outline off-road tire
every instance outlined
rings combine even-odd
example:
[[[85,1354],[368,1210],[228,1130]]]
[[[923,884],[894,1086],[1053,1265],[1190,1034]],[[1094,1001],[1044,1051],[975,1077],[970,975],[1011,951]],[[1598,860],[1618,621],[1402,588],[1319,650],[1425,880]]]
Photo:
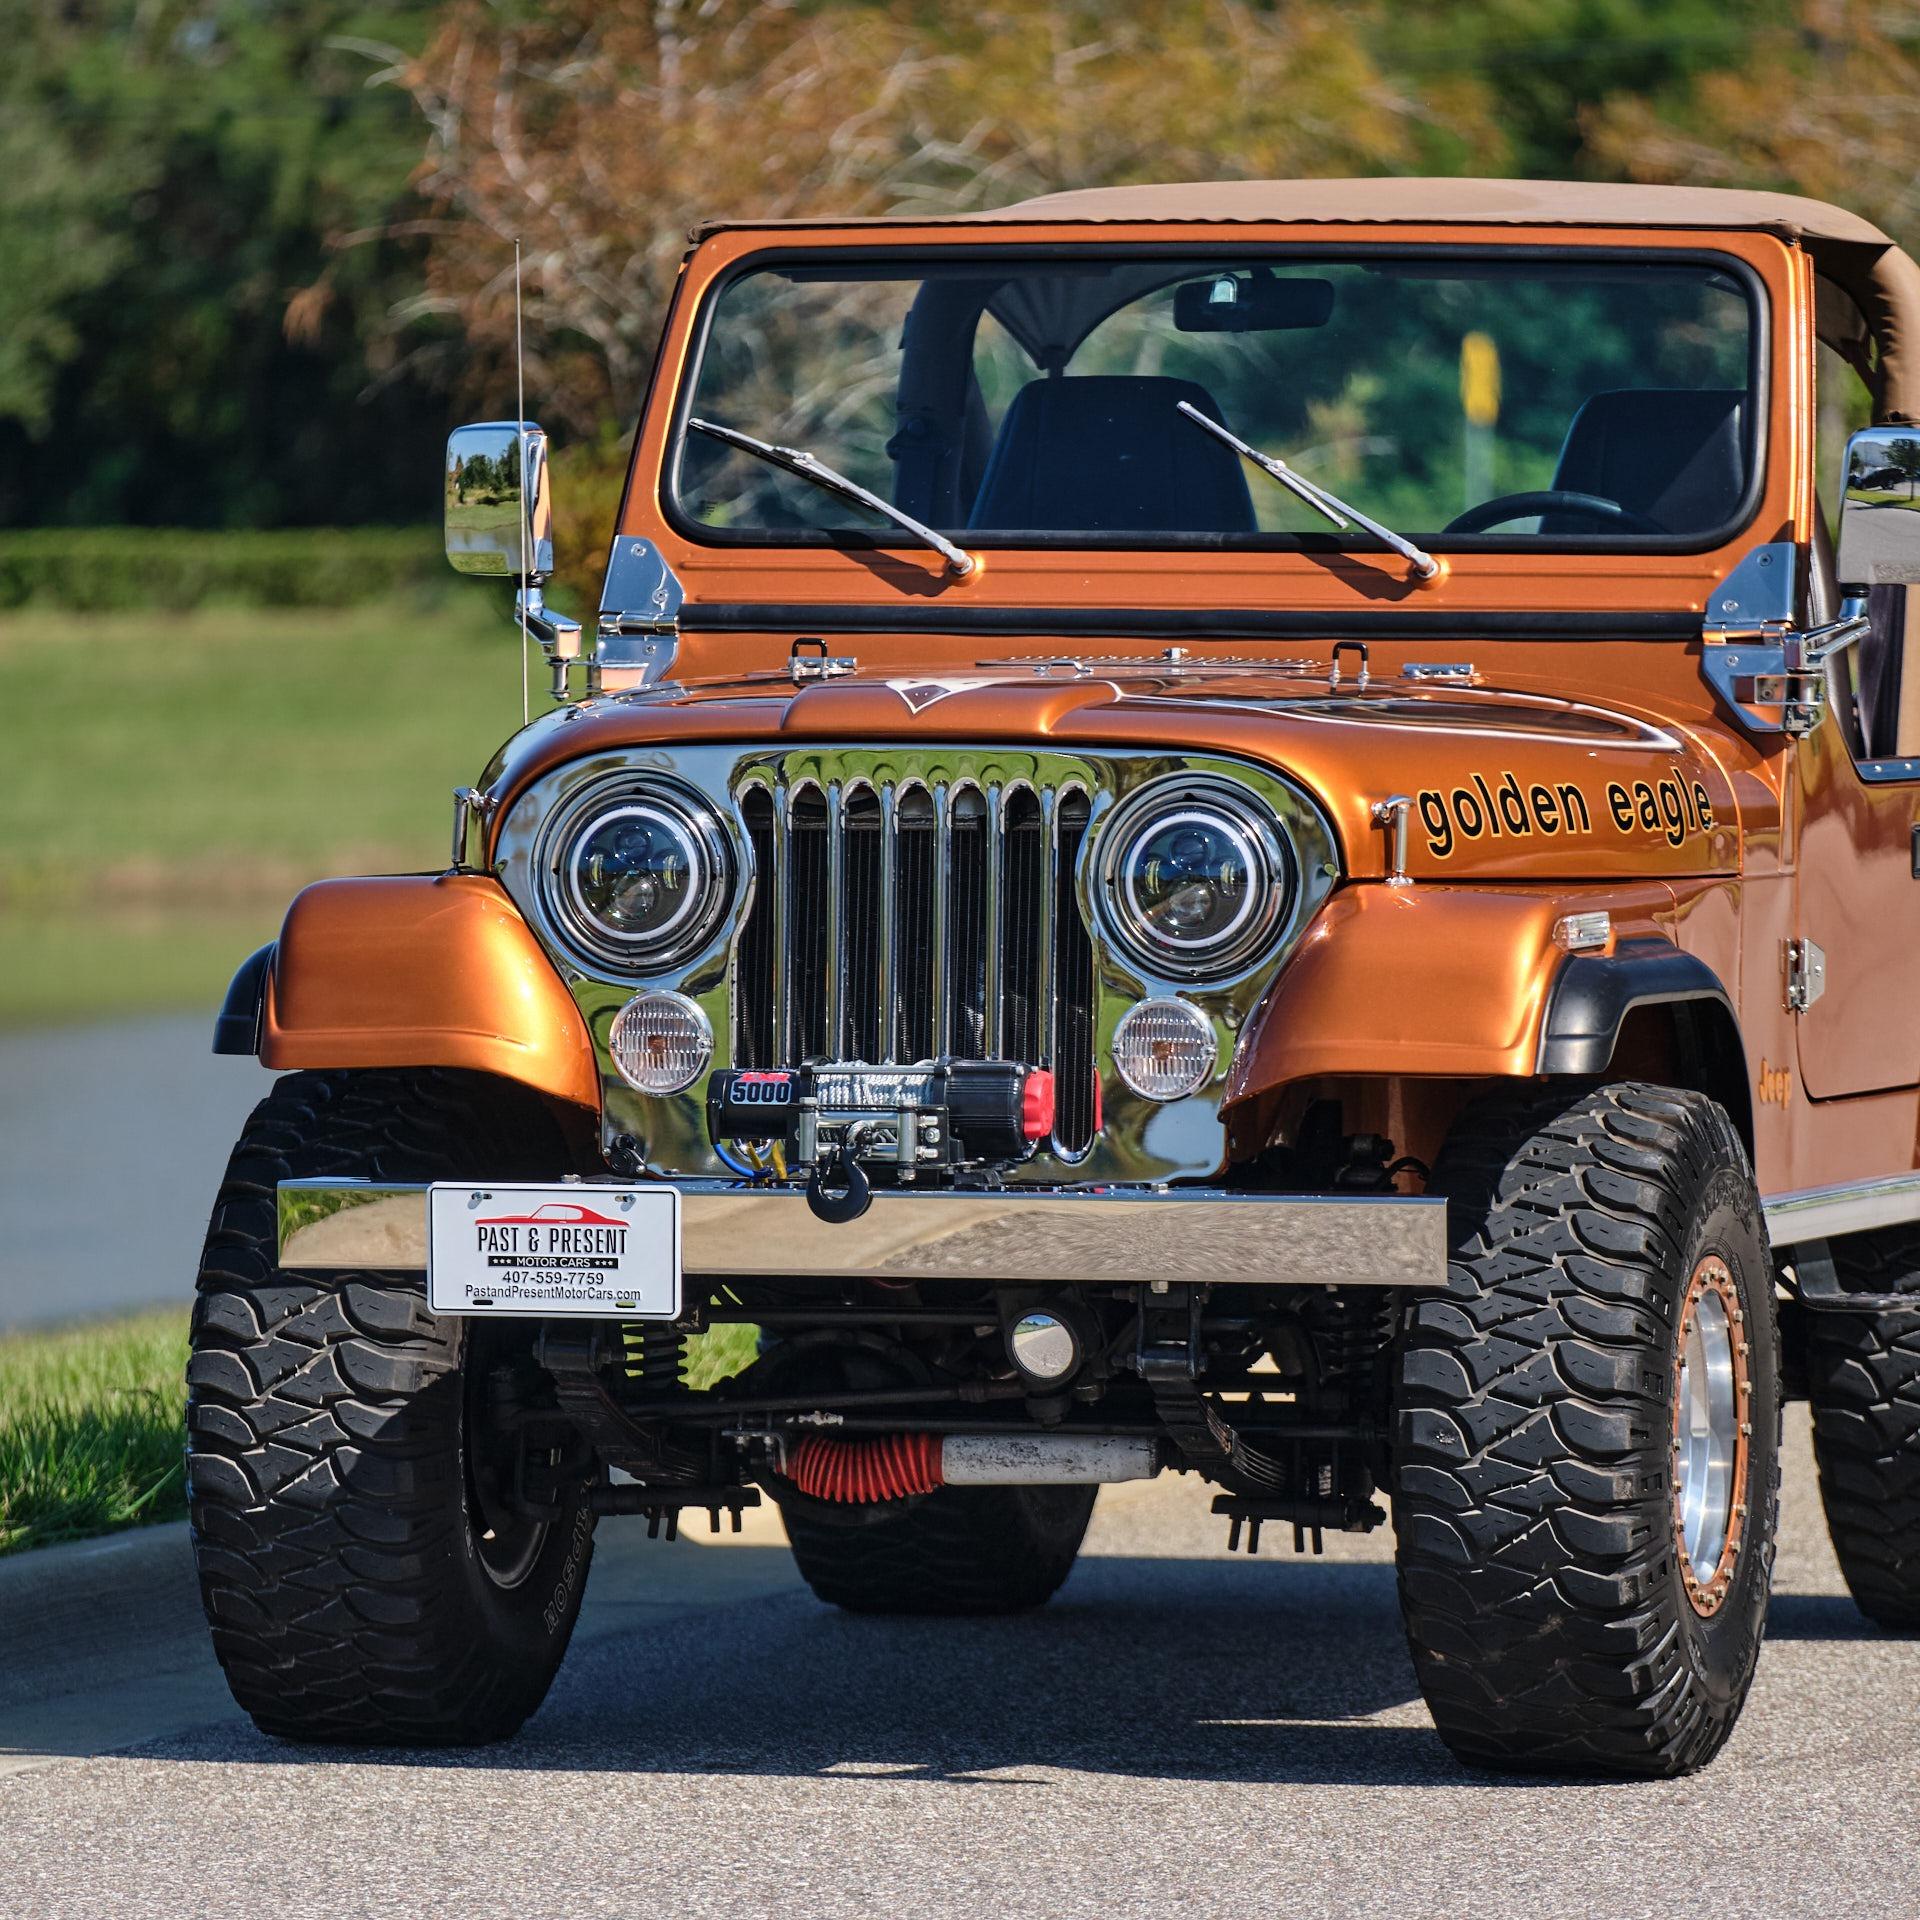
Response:
[[[1852,1292],[1915,1293],[1914,1306],[1871,1312],[1822,1308],[1806,1312],[1808,1381],[1814,1414],[1814,1448],[1831,1539],[1850,1590],[1863,1613],[1884,1627],[1920,1630],[1920,1229],[1905,1227],[1831,1242],[1831,1252],[1841,1285]]]
[[[236,1700],[265,1732],[307,1742],[459,1746],[507,1737],[543,1699],[570,1637],[589,1565],[594,1517],[579,1503],[526,1540],[528,1565],[505,1585],[487,1570],[473,1509],[464,1447],[473,1404],[464,1369],[487,1341],[525,1336],[429,1314],[418,1274],[295,1275],[276,1270],[275,1182],[294,1177],[506,1178],[564,1171],[564,1140],[543,1110],[479,1076],[442,1072],[301,1072],[282,1078],[245,1124],[214,1207],[198,1282],[189,1370],[188,1477],[193,1545],[216,1652]]]
[[[799,1571],[818,1598],[854,1613],[915,1615],[989,1615],[1025,1611],[1046,1603],[1070,1573],[1093,1510],[1097,1488],[1026,1486],[945,1487],[911,1500],[844,1514],[818,1515],[812,1501],[783,1500],[783,1517]]]
[[[1727,1739],[1749,1688],[1764,1627],[1778,1510],[1779,1343],[1767,1246],[1746,1153],[1724,1110],[1698,1093],[1625,1084],[1497,1097],[1467,1110],[1437,1160],[1431,1188],[1449,1198],[1452,1247],[1445,1293],[1410,1299],[1396,1355],[1394,1512],[1401,1603],[1419,1682],[1442,1739],[1461,1760],[1490,1769],[1668,1776],[1702,1766]],[[1677,1319],[1692,1276],[1715,1254],[1728,1264],[1743,1312],[1749,1384],[1743,1530],[1718,1610],[1703,1616],[1689,1599],[1675,1533],[1673,1446]]]

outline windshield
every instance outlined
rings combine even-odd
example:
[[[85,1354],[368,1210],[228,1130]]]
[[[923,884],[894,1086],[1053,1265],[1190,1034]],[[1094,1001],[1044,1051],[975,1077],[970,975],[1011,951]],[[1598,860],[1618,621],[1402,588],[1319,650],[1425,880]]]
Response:
[[[746,267],[712,296],[687,413],[812,455],[922,522],[972,546],[1142,544],[1380,550],[1363,529],[1342,530],[1179,411],[1182,401],[1398,532],[1434,546],[1698,546],[1733,529],[1754,483],[1756,320],[1747,281],[1730,260],[1428,250],[1335,258],[1272,250],[1198,255],[1061,249],[796,259]],[[708,539],[778,543],[900,537],[880,515],[710,436],[683,435],[670,504],[689,532]]]

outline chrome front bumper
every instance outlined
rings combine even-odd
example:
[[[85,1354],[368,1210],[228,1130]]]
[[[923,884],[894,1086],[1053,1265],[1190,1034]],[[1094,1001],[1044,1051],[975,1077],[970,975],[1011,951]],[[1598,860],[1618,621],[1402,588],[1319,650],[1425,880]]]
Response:
[[[683,1270],[693,1278],[952,1280],[1013,1284],[1177,1283],[1438,1286],[1446,1279],[1446,1202],[1439,1198],[1388,1196],[1258,1196],[1183,1190],[880,1191],[863,1217],[844,1225],[819,1221],[798,1190],[757,1190],[730,1182],[681,1181]],[[412,1271],[427,1266],[426,1186],[337,1181],[283,1181],[278,1187],[279,1265],[291,1271]]]

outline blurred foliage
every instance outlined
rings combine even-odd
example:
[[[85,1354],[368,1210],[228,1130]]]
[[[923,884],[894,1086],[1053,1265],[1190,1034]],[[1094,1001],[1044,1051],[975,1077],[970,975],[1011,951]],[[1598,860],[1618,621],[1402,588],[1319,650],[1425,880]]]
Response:
[[[218,604],[274,608],[355,606],[407,597],[439,599],[452,586],[438,529],[302,529],[205,533],[181,528],[36,528],[0,536],[0,611],[39,603],[87,612],[155,610],[180,611]]]
[[[1753,35],[1739,64],[1703,76],[1682,103],[1622,95],[1611,97],[1584,116],[1584,137],[1599,164],[1642,180],[1781,188],[1836,201],[1905,239],[1913,236],[1920,210],[1920,5],[1913,0],[1803,0],[1789,18]]]
[[[528,409],[565,431],[573,502],[560,540],[597,563],[622,435],[631,428],[690,223],[707,216],[982,208],[1050,188],[1155,178],[1398,172],[1619,176],[1783,186],[1836,198],[1903,233],[1920,187],[1920,0],[1135,0],[988,0],[967,10],[899,0],[14,0],[0,102],[0,524],[266,526],[423,522],[436,511],[436,444],[457,412],[509,413],[513,239],[526,247]]]
[[[422,243],[400,229],[422,136],[403,95],[367,83],[425,41],[436,10],[421,0],[270,0],[14,0],[0,77],[0,156],[9,184],[0,201],[0,522],[274,525],[429,519],[437,507],[434,452],[444,424],[432,355],[457,337],[446,328],[396,334],[391,317],[420,287]]]

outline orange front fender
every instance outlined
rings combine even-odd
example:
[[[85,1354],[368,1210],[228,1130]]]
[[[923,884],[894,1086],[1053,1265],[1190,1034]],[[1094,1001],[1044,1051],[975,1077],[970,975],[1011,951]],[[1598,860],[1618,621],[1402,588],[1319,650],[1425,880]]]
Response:
[[[591,1038],[574,1000],[513,903],[495,881],[476,874],[335,879],[307,887],[290,906],[268,974],[259,1025],[259,1057],[269,1068],[456,1067],[493,1074],[584,1108],[599,1109],[599,1080]]]
[[[1289,1085],[1310,1080],[1436,1078],[1471,1080],[1533,1076],[1540,1068],[1541,1035],[1556,976],[1567,956],[1553,943],[1554,924],[1562,915],[1599,907],[1610,911],[1614,941],[1651,934],[1670,940],[1675,898],[1665,886],[1523,889],[1420,884],[1403,887],[1364,885],[1342,889],[1328,900],[1256,1013],[1234,1059],[1224,1104],[1230,1122]]]

